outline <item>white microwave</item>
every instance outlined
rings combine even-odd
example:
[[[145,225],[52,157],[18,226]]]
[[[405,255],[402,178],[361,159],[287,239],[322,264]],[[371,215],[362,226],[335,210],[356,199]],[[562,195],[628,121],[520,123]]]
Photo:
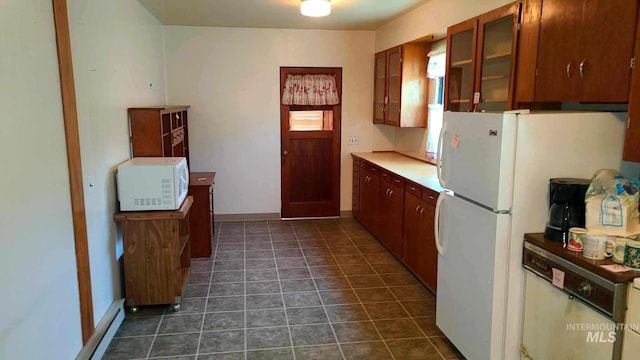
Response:
[[[117,173],[117,188],[121,211],[173,210],[178,209],[187,196],[189,183],[189,173],[186,158],[182,157],[136,157],[118,166]]]

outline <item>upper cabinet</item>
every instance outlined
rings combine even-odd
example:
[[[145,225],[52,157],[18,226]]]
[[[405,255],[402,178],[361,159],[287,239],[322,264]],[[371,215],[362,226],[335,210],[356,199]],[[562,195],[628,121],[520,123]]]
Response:
[[[427,54],[428,50],[428,45],[424,43],[409,43],[375,54],[374,95],[374,114],[373,123],[401,127],[427,127],[427,82],[426,71],[428,60]]]
[[[448,28],[447,35],[447,67],[445,79],[445,93],[444,97],[446,106],[445,110],[458,111],[472,111],[472,100],[474,89],[475,58],[478,20],[475,18]]]
[[[508,110],[513,107],[514,91],[514,71],[517,40],[517,31],[520,3],[516,2],[456,25],[449,27],[447,31],[447,67],[445,91],[445,98],[446,110],[455,111],[500,111]]]
[[[637,0],[544,0],[541,7],[540,30],[537,58],[537,74],[534,101],[539,102],[584,102],[623,103],[628,101],[630,74],[630,65],[633,54],[637,10],[638,4]]]

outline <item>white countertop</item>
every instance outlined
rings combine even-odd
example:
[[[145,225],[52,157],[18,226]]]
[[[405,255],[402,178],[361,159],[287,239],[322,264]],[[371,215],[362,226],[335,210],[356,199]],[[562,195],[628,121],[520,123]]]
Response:
[[[393,152],[358,152],[351,155],[361,158],[420,185],[438,192],[443,190],[437,178],[436,166],[410,157]]]

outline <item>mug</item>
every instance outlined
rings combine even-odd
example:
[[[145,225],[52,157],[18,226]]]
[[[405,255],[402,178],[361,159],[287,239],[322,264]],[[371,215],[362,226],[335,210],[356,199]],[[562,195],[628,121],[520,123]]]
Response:
[[[572,251],[581,252],[583,251],[584,240],[587,230],[583,228],[575,227],[569,228],[569,238],[568,242],[567,249]]]
[[[633,269],[640,270],[640,241],[628,240],[626,243],[624,258],[624,265]]]
[[[606,257],[610,257],[612,256],[615,244],[607,235],[603,235],[593,234],[587,233],[584,238],[583,257],[594,260],[602,260]]]
[[[613,238],[614,244],[614,246],[612,258],[613,262],[621,264],[625,263],[624,262],[626,245],[627,243],[630,239],[623,237],[615,237]]]

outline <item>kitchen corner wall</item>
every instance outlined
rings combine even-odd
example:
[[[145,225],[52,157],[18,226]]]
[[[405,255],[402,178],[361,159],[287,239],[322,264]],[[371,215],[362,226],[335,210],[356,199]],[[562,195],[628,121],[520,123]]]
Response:
[[[4,155],[0,185],[0,286],[3,302],[0,311],[0,359],[74,359],[82,345],[82,340],[72,217],[55,33],[51,0],[5,0],[0,3],[0,106],[3,112],[2,127],[0,131],[0,152]]]
[[[164,70],[164,56],[161,24],[136,1],[124,0],[68,0],[68,6],[79,124],[91,276],[94,317],[96,323],[101,320],[113,300],[123,297],[119,261],[122,255],[122,239],[111,217],[117,208],[115,181],[115,168],[130,157],[129,134],[127,108],[133,106],[163,105],[166,101]]]
[[[280,213],[281,204],[280,147],[280,108],[279,67],[284,66],[317,67],[343,67],[342,123],[341,210],[351,210],[352,163],[350,153],[388,147],[393,137],[385,130],[378,131],[371,126],[372,116],[374,31],[338,31],[164,26],[168,99],[170,103],[191,105],[189,115],[191,171],[216,171],[215,210],[217,214]],[[359,145],[346,145],[346,136],[359,136]]]

